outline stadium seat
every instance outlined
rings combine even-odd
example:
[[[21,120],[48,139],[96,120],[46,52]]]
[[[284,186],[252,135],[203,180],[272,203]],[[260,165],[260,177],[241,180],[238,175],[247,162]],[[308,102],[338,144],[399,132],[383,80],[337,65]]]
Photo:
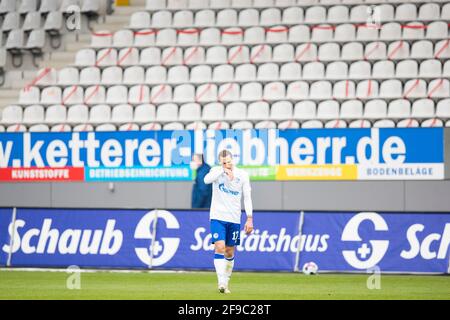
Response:
[[[363,105],[361,101],[357,100],[350,100],[342,103],[340,107],[340,118],[343,119],[357,119],[362,118],[363,114]]]
[[[211,123],[208,125],[208,129],[217,130],[221,130],[230,129],[230,124],[228,122],[222,121],[218,121]]]
[[[218,100],[218,89],[217,85],[210,83],[209,83],[198,86],[196,91],[194,101],[201,103],[206,103],[216,101]]]
[[[334,128],[332,129],[341,128],[347,128],[347,123],[343,120],[337,119],[335,120],[331,120],[326,122],[324,126],[326,128]]]
[[[151,24],[151,17],[149,12],[143,11],[138,11],[140,12],[135,12],[131,15],[130,20],[128,27],[135,30],[144,29],[150,28]]]
[[[156,120],[156,108],[154,105],[148,104],[141,104],[136,107],[134,111],[134,115],[133,122],[138,123],[145,123]]]
[[[371,42],[365,45],[365,47],[364,58],[370,61],[375,60],[383,60],[387,59],[387,46],[385,42],[375,41],[376,42]]]
[[[411,117],[416,118],[431,118],[435,116],[435,111],[434,104],[433,100],[427,99],[419,99],[421,100],[416,100],[412,105]]]
[[[387,117],[387,108],[388,110],[387,102],[384,100],[379,99],[375,99],[369,101],[365,104],[363,117],[369,119],[382,119]]]
[[[408,119],[404,119],[398,122],[396,126],[399,128],[405,128],[418,127],[420,126],[418,121],[415,119],[412,118]]]
[[[13,124],[15,125],[11,125],[6,128],[6,132],[26,132],[27,130],[26,126],[21,124]]]
[[[355,120],[351,122],[350,122],[348,126],[350,128],[370,128],[371,126],[371,122],[367,120]]]
[[[277,101],[285,99],[286,95],[286,88],[283,82],[271,82],[267,83],[264,87],[263,96],[263,100],[268,101]]]
[[[203,122],[199,121],[195,121],[190,123],[185,126],[185,130],[205,130],[207,129],[207,125]]]
[[[152,123],[147,123],[141,126],[141,131],[155,131],[162,130],[162,128],[161,124],[154,122],[150,122]]]
[[[310,99],[321,100],[329,99],[332,98],[332,86],[331,82],[327,81],[323,80],[325,81],[317,81],[312,83],[310,87],[310,90],[309,95]]]
[[[95,105],[97,106],[93,106],[90,110],[89,121],[92,124],[99,124],[109,122],[111,118],[111,110],[110,106],[106,105]]]
[[[247,106],[245,103],[241,102],[234,102],[227,105],[225,111],[224,119],[228,121],[236,121],[243,120],[247,118]]]
[[[348,77],[348,67],[347,63],[340,61],[335,61],[328,64],[326,70],[325,78],[330,79],[344,79]]]
[[[297,121],[290,119],[292,120],[287,120],[283,121],[278,124],[278,129],[282,130],[291,129],[299,129],[300,127],[299,121],[298,123]]]
[[[342,48],[341,59],[344,60],[363,60],[364,58],[364,48],[363,44],[356,42],[351,42],[344,44]],[[363,62],[365,61],[360,61]]]
[[[299,78],[302,72],[301,71],[301,64],[299,63],[294,62],[290,63],[286,63],[281,66],[279,76],[279,80],[286,81],[295,80]]]
[[[77,52],[75,60],[75,65],[78,66],[94,66],[96,62],[96,52],[92,49],[82,49]]]
[[[186,10],[181,10],[174,13],[172,23],[172,27],[179,28],[187,27],[195,25],[194,24],[194,15],[192,11]]]
[[[450,117],[450,99],[447,98],[447,99],[440,100],[437,104],[436,109],[436,115],[437,117],[445,119],[449,119]]]
[[[302,123],[301,128],[304,129],[318,129],[323,128],[323,123],[321,121],[317,120],[310,120]]]
[[[95,131],[100,132],[112,132],[117,131],[117,127],[112,124],[102,124],[95,127]]]
[[[240,100],[240,86],[236,83],[225,83],[219,87],[219,90],[217,100],[221,102],[236,101]]]
[[[71,67],[67,67],[62,69],[58,72],[57,80],[57,84],[62,86],[66,86],[70,85],[79,84],[79,72],[77,68]]]
[[[183,124],[179,122],[169,122],[171,123],[164,124],[162,128],[162,130],[170,130],[168,131],[175,130],[184,130],[185,128]]]
[[[249,120],[265,120],[269,118],[270,107],[268,103],[263,101],[259,101],[257,102],[253,102],[248,105],[248,109],[247,118]]]
[[[179,111],[179,121],[184,122],[186,122],[197,121],[201,119],[201,106],[197,103],[186,103],[188,104],[181,105]]]
[[[66,107],[62,105],[54,105],[47,108],[45,114],[45,118],[44,122],[48,124],[53,124],[62,123],[66,122],[67,112]]]
[[[376,121],[373,125],[374,128],[394,128],[395,126],[395,122],[389,119],[384,119]]]
[[[282,22],[283,24],[292,25],[298,24],[298,23],[303,21],[304,16],[304,12],[303,8],[294,6],[294,3],[292,3],[292,7],[289,3],[284,3],[284,5],[282,4],[276,4],[277,7],[281,7],[285,6],[288,7],[283,10]]]
[[[140,129],[138,124],[132,123],[126,123],[119,126],[118,131],[139,131]]]
[[[145,71],[143,67],[137,66],[133,66],[125,69],[123,73],[123,84],[128,85],[132,85],[141,84],[145,82]]]
[[[256,129],[276,129],[277,127],[277,126],[276,122],[269,120],[264,120],[266,121],[261,121],[256,123],[254,127]]]
[[[178,107],[176,104],[170,103],[159,105],[156,111],[156,120],[160,122],[174,122],[178,120]]]
[[[172,101],[172,87],[167,85],[158,85],[151,88],[150,103],[157,103],[155,104],[166,103]]]
[[[430,82],[428,86],[428,97],[431,98],[447,98],[449,97],[450,87],[450,81],[447,79],[440,78],[442,79],[435,79],[431,81]]]
[[[294,110],[293,118],[299,120],[308,120],[315,119],[316,117],[316,105],[314,102],[310,101],[302,101],[297,103],[296,104]]]
[[[83,124],[88,122],[89,118],[89,111],[87,106],[85,105],[79,104],[81,105],[74,105],[68,108],[67,115],[67,123],[72,124]],[[75,127],[74,130],[75,132]]]
[[[195,101],[195,87],[191,84],[184,84],[182,85],[176,86],[174,89],[173,97],[172,101],[176,103],[184,103],[191,102]]]
[[[241,86],[241,91],[240,100],[243,101],[258,101],[262,99],[263,95],[263,88],[261,83],[257,82],[248,82],[250,83],[246,83]]]
[[[154,45],[156,41],[156,31],[152,29],[142,29],[144,30],[136,31],[135,33],[134,42],[133,46],[138,48],[147,47]],[[146,49],[154,50],[158,50],[158,48],[148,48]]]
[[[172,83],[184,83],[189,82],[189,68],[186,66],[176,66],[169,68],[169,70],[167,73],[167,82]]]
[[[126,104],[122,104],[116,106],[112,108],[111,122],[117,124],[129,123],[133,121],[133,107],[130,105]],[[121,131],[120,128],[119,131]]]
[[[20,123],[22,122],[23,113],[23,109],[19,106],[15,105],[7,105],[3,110],[1,118],[1,123],[6,125],[10,125]]]
[[[341,24],[337,26],[336,26],[334,30],[334,35],[333,37],[334,41],[341,42],[347,42],[354,41],[356,38],[356,26],[355,26],[351,24]],[[360,46],[360,51],[362,48],[362,46]]]
[[[414,42],[411,48],[411,51],[410,58],[415,59],[428,59],[433,58],[433,43],[430,41],[426,40],[422,40],[420,41]]]
[[[428,119],[424,121],[421,123],[421,127],[443,127],[444,125],[443,121],[440,119],[434,118],[432,119]]]
[[[409,118],[411,114],[411,102],[407,100],[403,99],[398,99],[393,101],[392,100],[389,104],[388,109],[388,118],[397,118],[395,119],[402,118]]]
[[[95,85],[95,86],[88,87],[85,91],[84,102],[84,104],[90,105],[97,104],[101,104],[105,103],[106,99],[106,91],[105,87],[99,85]]]
[[[337,101],[327,100],[319,103],[317,109],[317,118],[320,119],[334,119],[339,117],[339,104]]]
[[[252,122],[243,120],[242,121],[238,121],[233,123],[231,128],[237,130],[242,130],[253,129],[253,125]]]
[[[402,97],[402,94],[403,90],[401,81],[396,79],[391,79],[393,80],[386,80],[381,83],[379,96],[380,98],[393,99]]]
[[[48,87],[45,87],[41,92],[41,96],[40,103],[49,105],[54,104],[61,104],[62,102],[62,91],[60,87],[52,86]]]
[[[196,12],[194,25],[197,27],[211,27],[215,26],[215,14],[213,10],[201,10]]]
[[[28,128],[28,132],[49,132],[50,130],[48,126],[44,124],[37,124],[33,125]]]
[[[25,124],[32,124],[43,123],[44,121],[44,116],[45,112],[43,107],[40,105],[33,105],[29,106],[24,109],[22,123]]]
[[[215,82],[230,82],[234,80],[234,69],[231,65],[226,64],[220,65],[219,65],[213,68],[213,79],[211,79]]]
[[[441,77],[442,73],[442,65],[440,61],[438,60],[431,59],[429,60],[423,61],[420,65],[419,73],[420,77],[425,78],[434,78]]]
[[[294,54],[295,50],[293,45],[291,44],[279,44],[274,47],[273,51],[272,60],[275,62],[284,62],[293,61],[294,59]]]
[[[92,125],[88,124],[81,124],[74,126],[72,129],[73,132],[85,132],[94,131],[94,127]]]
[[[115,86],[110,87],[107,89],[106,98],[106,103],[112,105],[120,104],[124,104],[128,103],[128,88],[122,85],[117,85]]]
[[[214,103],[209,103],[203,106],[202,113],[202,120],[205,121],[217,121],[221,119],[224,119],[225,108],[223,104],[222,103],[212,102]]]
[[[285,101],[279,101],[274,103],[271,107],[270,112],[270,119],[273,120],[287,120],[292,118],[293,114],[293,106],[291,102]]]
[[[256,78],[259,81],[263,81],[278,80],[279,78],[279,72],[280,72],[278,64],[269,62],[270,63],[265,63],[259,66]]]
[[[435,21],[428,24],[426,29],[426,33],[424,37],[427,39],[444,39],[448,38],[448,25],[446,22],[442,21]]]
[[[56,124],[58,125],[54,125],[50,128],[50,132],[71,132],[72,130],[71,126],[70,126],[66,124]]]

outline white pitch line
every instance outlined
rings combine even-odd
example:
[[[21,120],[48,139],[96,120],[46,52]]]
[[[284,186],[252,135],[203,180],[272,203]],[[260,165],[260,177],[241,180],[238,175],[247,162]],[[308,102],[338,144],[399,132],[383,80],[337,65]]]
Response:
[[[0,268],[0,271],[8,271],[12,272],[16,271],[33,272],[67,272],[72,273],[76,272],[85,273],[153,273],[157,274],[159,273],[164,274],[187,273],[210,273],[207,271],[195,271],[173,270],[123,270],[117,269],[119,270],[109,269],[84,269],[56,268]]]

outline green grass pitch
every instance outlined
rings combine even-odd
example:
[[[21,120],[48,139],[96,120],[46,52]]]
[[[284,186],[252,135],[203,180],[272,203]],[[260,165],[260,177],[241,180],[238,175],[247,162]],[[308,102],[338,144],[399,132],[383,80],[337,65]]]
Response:
[[[450,276],[388,275],[381,275],[381,288],[369,290],[367,286],[368,274],[320,274],[311,276],[295,273],[266,273],[234,272],[230,284],[231,294],[220,294],[217,290],[215,272],[178,272],[174,273],[140,272],[125,273],[109,272],[80,272],[80,289],[67,289],[67,280],[70,275],[64,272],[36,271],[0,271],[0,299],[152,299],[163,300],[196,299],[233,300],[237,299],[256,300],[272,300],[281,299],[292,300],[315,299],[443,299],[450,300]]]

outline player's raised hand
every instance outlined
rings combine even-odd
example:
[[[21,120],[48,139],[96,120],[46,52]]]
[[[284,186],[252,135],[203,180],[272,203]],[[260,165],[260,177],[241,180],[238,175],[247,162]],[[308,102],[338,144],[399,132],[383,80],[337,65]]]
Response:
[[[228,177],[230,181],[234,179],[234,175],[232,170],[227,168],[224,168],[224,171],[225,173]]]
[[[244,230],[246,234],[250,234],[253,230],[253,219],[251,218],[247,218],[247,220],[244,227]]]

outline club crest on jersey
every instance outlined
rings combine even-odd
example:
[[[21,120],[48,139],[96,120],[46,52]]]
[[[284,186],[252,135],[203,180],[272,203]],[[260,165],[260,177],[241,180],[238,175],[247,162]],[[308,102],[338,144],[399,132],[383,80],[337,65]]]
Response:
[[[226,188],[224,184],[225,183],[221,183],[220,185],[219,183],[219,190],[225,193],[227,193],[235,196],[239,195],[239,192],[238,191],[234,191]]]

